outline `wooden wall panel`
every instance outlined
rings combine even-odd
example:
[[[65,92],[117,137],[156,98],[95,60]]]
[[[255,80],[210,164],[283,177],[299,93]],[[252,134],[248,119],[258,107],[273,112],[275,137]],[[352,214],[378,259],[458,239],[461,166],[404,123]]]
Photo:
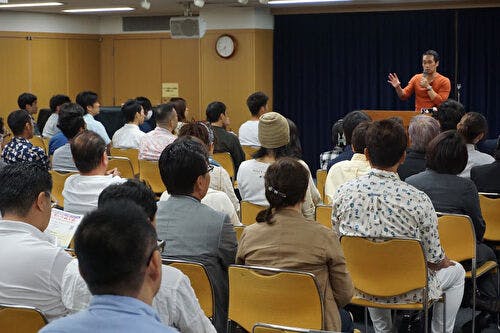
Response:
[[[103,105],[110,106],[114,105],[114,63],[113,50],[114,38],[107,36],[102,38],[100,45],[100,103]]]
[[[179,83],[179,95],[187,101],[189,112],[187,116],[190,120],[192,116],[197,119],[204,119],[204,108],[200,107],[200,77],[199,73],[200,53],[200,39],[161,39],[162,53],[162,74],[161,76],[162,82],[175,82]],[[163,99],[162,102],[167,102],[169,99]]]
[[[98,51],[100,47],[99,38],[94,38],[92,39],[68,39],[68,74],[68,95],[73,101],[79,92],[86,90],[90,90],[99,93],[100,91],[100,54]]]
[[[161,47],[160,38],[152,39],[114,39],[114,78],[115,104],[119,105],[128,99],[140,96],[145,96],[149,98],[153,104],[157,104],[161,102],[161,72],[162,74]]]

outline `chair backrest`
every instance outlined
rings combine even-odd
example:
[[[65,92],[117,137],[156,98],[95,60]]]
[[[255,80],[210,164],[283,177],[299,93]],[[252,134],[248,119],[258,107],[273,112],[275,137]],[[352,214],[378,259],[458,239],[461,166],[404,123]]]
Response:
[[[53,170],[50,170],[50,171],[52,178],[53,184],[51,193],[57,201],[57,205],[61,207],[64,207],[64,198],[62,194],[63,188],[64,188],[64,184],[66,180],[70,175],[75,174],[70,172],[66,173],[61,173],[57,171]]]
[[[259,212],[267,208],[266,206],[257,205],[247,201],[241,201],[240,204],[241,223],[247,226],[252,224],[256,222],[256,217]]]
[[[476,250],[475,234],[472,222],[469,216],[466,215],[438,213],[438,228],[441,245],[446,254],[449,258],[458,262],[475,258],[475,248]]]
[[[252,155],[260,149],[260,147],[250,146],[246,145],[242,145],[242,148],[245,154],[245,160],[248,160],[253,159]]]
[[[229,270],[229,301],[228,320],[235,322],[243,328],[250,332],[255,324],[262,321],[275,324],[293,326],[304,326],[316,329],[321,329],[323,324],[323,304],[314,275],[310,273],[277,269],[236,265],[230,265]]]
[[[36,135],[29,139],[29,140],[33,145],[39,147],[43,149],[46,155],[47,154],[48,156],[48,146],[45,145],[45,141],[44,140],[41,136]]]
[[[216,160],[228,173],[233,182],[235,181],[235,169],[233,160],[230,153],[228,152],[223,152],[219,153],[214,153],[213,156],[214,160]]]
[[[124,149],[126,148],[121,148],[111,147],[110,151],[112,156],[114,156],[127,157],[130,161],[132,164],[134,175],[138,175],[139,173],[138,149],[130,148]]]
[[[243,231],[245,227],[246,226],[233,226],[234,229],[236,234],[237,241],[239,241],[243,232]]]
[[[366,294],[381,297],[387,297],[403,294],[412,290],[427,290],[427,269],[426,262],[420,242],[412,239],[381,239],[375,240],[362,237],[348,236],[342,236],[341,242],[347,265],[349,271],[354,285],[356,289]]]
[[[325,194],[325,186],[327,175],[327,170],[319,169],[316,172],[317,188],[320,194],[320,196],[322,200],[325,204],[329,204],[328,199]]]
[[[120,173],[120,176],[123,178],[134,179],[135,175],[132,163],[131,162],[127,157],[115,156],[109,156],[108,163],[108,169],[110,169],[117,168]]]
[[[315,211],[315,220],[330,229],[332,228],[331,216],[332,214],[332,206],[324,205],[317,205]]]
[[[485,240],[494,241],[500,241],[500,193],[479,193],[479,198],[482,215],[485,221],[486,227],[484,238]]]
[[[47,324],[47,319],[41,311],[34,307],[0,304],[0,332],[17,333],[37,333],[41,328]]]
[[[141,181],[145,181],[151,188],[153,192],[158,194],[163,193],[166,189],[164,184],[161,178],[158,165],[158,161],[143,160],[139,160],[140,178]]]
[[[200,305],[206,316],[210,318],[214,318],[215,304],[214,291],[206,268],[203,264],[195,262],[180,260],[175,260],[163,259],[164,263],[176,268],[183,272],[190,280],[191,286],[193,289]]]

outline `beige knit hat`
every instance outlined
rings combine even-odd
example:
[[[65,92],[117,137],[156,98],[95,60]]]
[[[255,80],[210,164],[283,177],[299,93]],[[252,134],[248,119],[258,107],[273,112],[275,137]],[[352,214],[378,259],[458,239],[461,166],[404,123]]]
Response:
[[[289,126],[287,121],[285,117],[280,114],[276,112],[269,112],[264,114],[259,118],[258,131],[258,136],[261,146],[265,148],[276,148],[287,145],[290,141]]]

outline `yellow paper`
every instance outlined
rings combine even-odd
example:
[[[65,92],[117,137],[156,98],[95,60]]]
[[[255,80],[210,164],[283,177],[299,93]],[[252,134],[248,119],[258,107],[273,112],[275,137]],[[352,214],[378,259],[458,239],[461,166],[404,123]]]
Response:
[[[162,98],[168,98],[175,97],[179,97],[179,84],[177,83],[162,83]]]

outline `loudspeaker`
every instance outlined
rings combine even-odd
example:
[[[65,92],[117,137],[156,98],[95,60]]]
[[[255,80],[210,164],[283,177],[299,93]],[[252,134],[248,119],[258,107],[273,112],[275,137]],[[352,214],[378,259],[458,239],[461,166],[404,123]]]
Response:
[[[198,17],[171,17],[170,20],[170,30],[172,39],[191,38],[200,38],[204,36],[206,29],[206,23],[202,18]]]

